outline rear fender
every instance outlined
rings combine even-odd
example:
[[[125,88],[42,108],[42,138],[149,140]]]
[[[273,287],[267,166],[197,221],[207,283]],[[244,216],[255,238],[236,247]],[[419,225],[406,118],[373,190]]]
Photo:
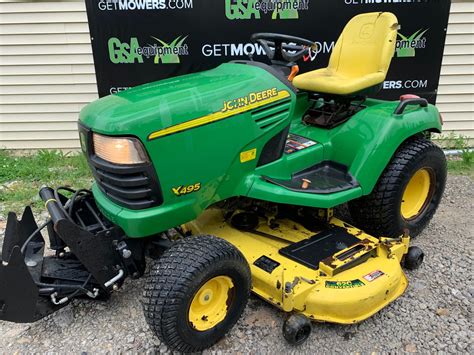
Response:
[[[430,104],[426,107],[412,106],[408,107],[403,114],[398,115],[394,113],[399,103],[400,102],[382,103],[369,107],[358,114],[339,132],[335,132],[331,140],[333,159],[337,161],[343,160],[346,165],[350,166],[350,172],[359,182],[364,195],[370,194],[382,173],[401,144],[411,137],[427,131],[436,132],[441,132],[440,116],[436,107]]]

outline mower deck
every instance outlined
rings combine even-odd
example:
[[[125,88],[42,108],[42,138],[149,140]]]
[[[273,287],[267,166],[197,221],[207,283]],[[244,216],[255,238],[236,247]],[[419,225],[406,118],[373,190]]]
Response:
[[[209,209],[196,220],[185,226],[195,234],[205,234],[216,235],[228,241],[240,250],[250,265],[252,276],[252,291],[270,303],[287,312],[293,311],[301,313],[314,320],[346,324],[359,322],[369,317],[403,294],[408,283],[400,265],[403,255],[408,251],[409,237],[397,239],[377,239],[335,218],[331,218],[329,223],[321,227],[319,231],[310,231],[298,223],[288,219],[277,220],[269,224],[266,219],[260,218],[258,226],[251,230],[238,230],[225,220],[221,209]]]

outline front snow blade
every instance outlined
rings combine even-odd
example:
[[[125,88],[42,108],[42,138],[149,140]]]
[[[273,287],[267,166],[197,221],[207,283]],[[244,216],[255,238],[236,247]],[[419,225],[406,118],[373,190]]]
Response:
[[[92,299],[106,299],[112,290],[118,288],[129,274],[139,276],[144,272],[144,266],[136,264],[132,258],[122,230],[101,216],[91,193],[84,189],[74,193],[75,200],[71,201],[49,188],[45,187],[40,190],[40,196],[45,201],[51,220],[39,227],[35,221],[31,210],[28,206],[19,222],[15,213],[9,213],[3,244],[0,267],[0,319],[19,323],[34,322],[54,312],[68,304],[74,297],[85,297]],[[45,255],[45,242],[41,230],[47,227],[49,246],[53,253]]]
[[[55,305],[47,299],[40,297],[38,288],[33,278],[37,275],[38,268],[41,269],[41,265],[43,258],[44,244],[44,240],[40,232],[36,233],[28,244],[29,248],[25,249],[25,255],[22,254],[21,248],[28,238],[38,227],[35,223],[31,209],[27,207],[24,212],[22,220],[18,221],[16,216],[13,212],[8,215],[7,224],[3,246],[0,269],[0,320],[13,321],[11,322],[24,323],[33,322],[40,319],[64,306],[65,305]]]

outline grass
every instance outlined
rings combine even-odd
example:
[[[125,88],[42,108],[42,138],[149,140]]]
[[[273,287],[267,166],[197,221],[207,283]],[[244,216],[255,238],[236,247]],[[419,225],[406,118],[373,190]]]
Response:
[[[0,214],[4,214],[8,211],[22,213],[25,206],[30,205],[37,214],[44,209],[43,204],[38,195],[39,188],[44,185],[53,187],[66,186],[77,188],[89,188],[93,180],[85,158],[81,155],[65,154],[59,151],[40,151],[33,155],[19,157],[6,150],[0,150]],[[448,169],[451,174],[468,176],[474,179],[474,153],[466,150],[460,156],[448,158]]]
[[[467,160],[460,157],[450,157],[448,160],[448,169],[449,173],[456,175],[461,175],[468,176],[472,179],[474,179],[474,152],[467,152],[471,157]]]
[[[59,151],[50,151],[42,150],[33,155],[23,156],[15,156],[11,152],[4,150],[0,150],[0,214],[4,215],[9,211],[13,211],[18,213],[22,213],[25,206],[30,205],[36,213],[43,211],[44,207],[43,203],[39,197],[38,192],[41,187],[45,185],[53,187],[64,186],[69,186],[75,188],[89,188],[92,182],[91,174],[85,158],[81,155],[69,154],[65,154]]]
[[[470,178],[474,178],[474,152],[470,151],[470,147],[472,146],[472,140],[468,137],[460,135],[455,134],[452,132],[446,135],[441,135],[437,137],[436,142],[443,147],[458,150],[462,153],[460,155],[451,157],[448,158],[448,169],[452,174],[469,176]]]

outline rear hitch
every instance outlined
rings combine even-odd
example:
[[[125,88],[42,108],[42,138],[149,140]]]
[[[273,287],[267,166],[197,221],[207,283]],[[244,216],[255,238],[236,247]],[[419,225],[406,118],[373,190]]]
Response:
[[[96,205],[92,194],[87,190],[74,190],[67,188],[52,189],[44,186],[39,192],[51,218],[41,225],[37,225],[30,207],[26,207],[20,221],[14,213],[9,213],[5,233],[1,257],[0,274],[0,320],[24,323],[36,321],[54,312],[68,304],[73,298],[80,297],[95,299],[108,298],[112,290],[116,290],[121,286],[128,274],[136,278],[144,273],[144,253],[142,245],[126,239],[122,230],[103,217]],[[41,231],[48,228],[49,246],[54,252],[45,256],[45,241]],[[72,195],[70,199],[57,191],[68,190]]]

